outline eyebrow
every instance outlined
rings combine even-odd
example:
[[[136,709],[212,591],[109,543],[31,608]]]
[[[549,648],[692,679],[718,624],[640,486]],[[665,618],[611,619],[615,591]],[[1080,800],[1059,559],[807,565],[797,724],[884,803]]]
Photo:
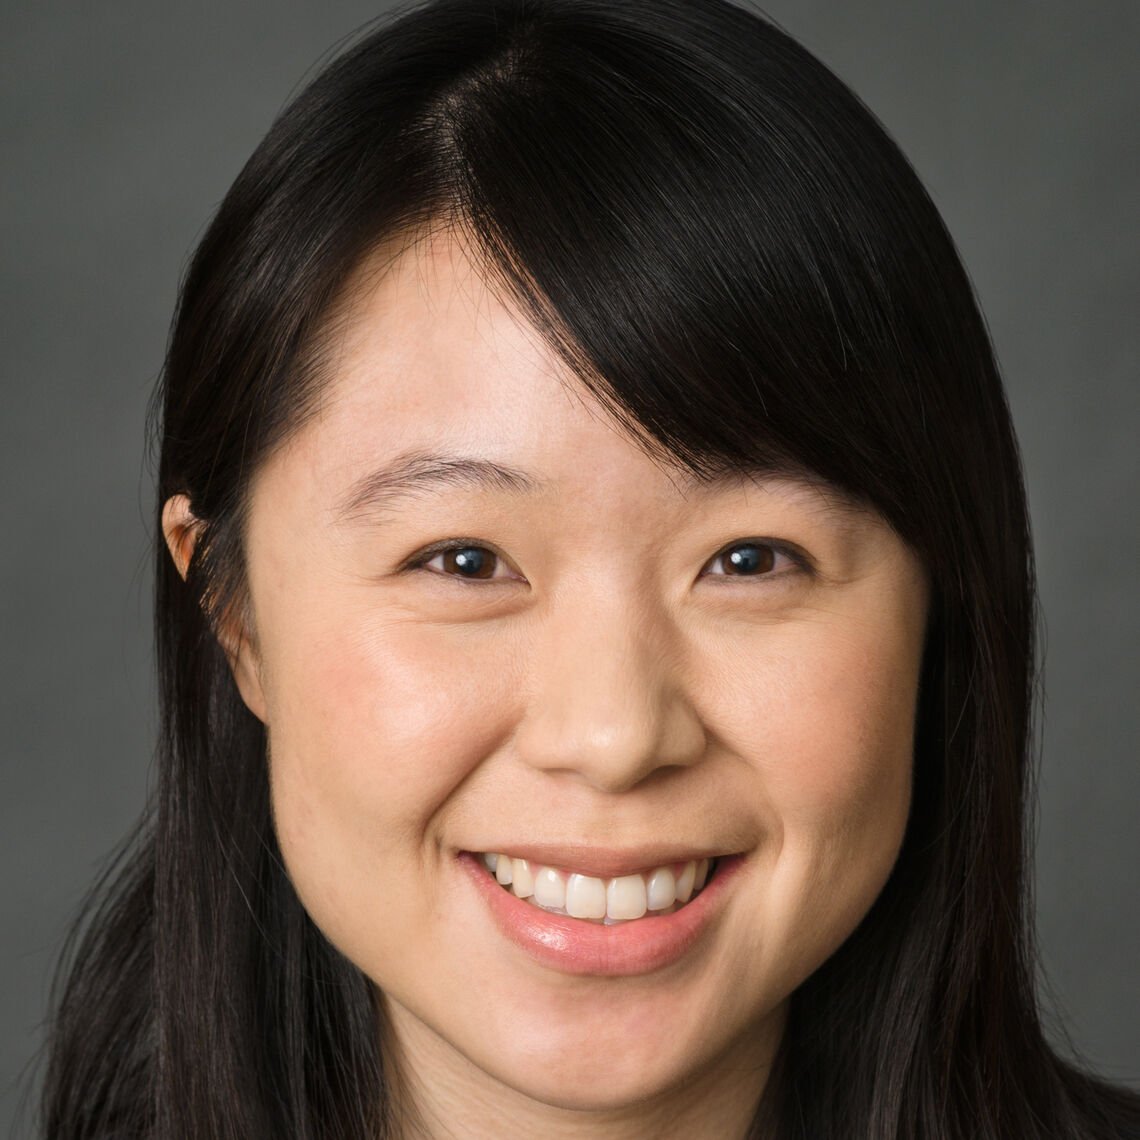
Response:
[[[463,487],[478,490],[504,491],[519,494],[531,494],[543,488],[544,482],[527,472],[481,457],[418,451],[400,455],[394,461],[366,474],[352,485],[334,510],[337,521],[352,521],[364,514],[390,507],[399,499],[421,493],[437,491],[450,487]]]
[[[402,454],[392,461],[366,474],[352,484],[335,509],[334,516],[338,522],[349,522],[392,507],[401,499],[454,487],[524,495],[537,493],[549,486],[548,482],[532,473],[485,457],[418,450]],[[810,473],[758,465],[746,469],[722,467],[703,473],[688,472],[674,482],[682,496],[768,478],[790,478],[813,487],[823,495],[825,513],[841,515],[865,513],[866,505]]]

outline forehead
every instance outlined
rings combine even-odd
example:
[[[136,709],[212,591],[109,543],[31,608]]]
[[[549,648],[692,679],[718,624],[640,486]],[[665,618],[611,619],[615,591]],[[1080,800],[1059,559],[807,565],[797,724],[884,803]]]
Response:
[[[541,496],[570,483],[599,491],[636,485],[669,499],[689,500],[723,489],[748,489],[759,480],[795,483],[824,510],[865,511],[866,507],[808,472],[757,461],[747,466],[714,465],[699,475],[673,458],[645,434],[638,435],[603,406],[510,301],[460,232],[439,231],[394,241],[377,250],[356,274],[334,319],[324,360],[327,374],[319,415],[289,450],[303,453],[309,470],[338,485],[331,511],[343,520],[408,495],[454,487]]]
[[[498,284],[499,276],[478,251],[475,239],[457,227],[433,229],[391,238],[372,253],[347,283],[335,328],[343,358],[350,367],[367,362],[368,354],[382,352],[390,364],[407,357],[419,363],[471,359],[472,364],[486,362],[491,355],[522,358],[533,368],[542,368],[551,355],[540,335]]]
[[[557,361],[533,326],[489,284],[489,276],[460,232],[445,229],[391,241],[376,251],[351,281],[333,326],[333,336],[326,357],[329,378],[322,413],[324,421],[357,420],[364,415],[384,415],[387,441],[399,448],[397,436],[407,424],[420,427],[428,422],[451,436],[467,427],[485,430],[498,421],[506,428],[524,405],[532,412],[539,401],[568,409],[587,405],[586,393]]]

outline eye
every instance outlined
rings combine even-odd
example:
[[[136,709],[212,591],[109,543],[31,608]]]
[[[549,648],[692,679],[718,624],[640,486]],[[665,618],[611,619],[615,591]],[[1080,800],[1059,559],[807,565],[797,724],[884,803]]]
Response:
[[[736,577],[766,577],[804,566],[802,558],[785,549],[781,545],[759,540],[751,540],[736,543],[724,549],[706,564],[704,573],[715,576]]]
[[[509,578],[519,578],[510,569],[504,559],[489,547],[473,542],[462,540],[434,546],[420,553],[408,565],[408,569],[422,568],[441,575],[474,581]]]

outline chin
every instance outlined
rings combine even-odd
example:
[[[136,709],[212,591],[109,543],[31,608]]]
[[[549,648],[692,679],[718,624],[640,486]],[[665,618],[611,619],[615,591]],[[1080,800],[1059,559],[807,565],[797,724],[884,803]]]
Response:
[[[612,1112],[668,1097],[671,1091],[698,1084],[730,1055],[738,1068],[751,1040],[757,1047],[765,1035],[763,1025],[733,1023],[730,1009],[686,1008],[683,1002],[662,1003],[660,995],[645,994],[646,1002],[622,1000],[603,992],[592,999],[596,1006],[595,1015],[584,1017],[569,1010],[543,1011],[533,1016],[525,1009],[499,1025],[498,1045],[489,1051],[483,1041],[476,1062],[484,1071],[525,1097],[554,1107],[581,1112]],[[775,1020],[782,1027],[782,1015]]]
[[[502,1068],[489,1074],[528,1099],[557,1108],[584,1113],[616,1112],[668,1095],[669,1090],[687,1085],[696,1078],[685,1058],[646,1057],[637,1047],[630,1049],[628,1043],[623,1055],[605,1052],[590,1058],[580,1058],[560,1052],[556,1062],[526,1064],[519,1070],[506,1071]]]

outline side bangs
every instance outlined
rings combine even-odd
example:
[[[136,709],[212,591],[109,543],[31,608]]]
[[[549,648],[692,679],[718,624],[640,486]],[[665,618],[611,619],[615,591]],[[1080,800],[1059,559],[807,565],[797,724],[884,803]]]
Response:
[[[924,401],[935,399],[947,335],[928,320],[930,278],[925,245],[947,240],[933,207],[916,217],[913,202],[927,198],[897,150],[843,86],[798,47],[774,37],[769,55],[740,60],[701,59],[702,69],[721,69],[723,84],[693,73],[692,56],[702,54],[699,20],[687,29],[684,10],[663,4],[656,43],[639,34],[598,36],[596,16],[576,36],[572,14],[558,14],[558,54],[541,47],[555,17],[523,27],[509,49],[441,93],[458,173],[457,206],[500,281],[584,383],[634,432],[699,474],[727,467],[815,473],[849,494],[872,503],[907,537],[906,505],[930,461]],[[881,142],[882,155],[868,154],[868,135]],[[661,54],[673,52],[675,67],[662,69]],[[738,77],[745,66],[755,81],[745,86]],[[898,496],[898,480],[910,481],[910,493]]]

